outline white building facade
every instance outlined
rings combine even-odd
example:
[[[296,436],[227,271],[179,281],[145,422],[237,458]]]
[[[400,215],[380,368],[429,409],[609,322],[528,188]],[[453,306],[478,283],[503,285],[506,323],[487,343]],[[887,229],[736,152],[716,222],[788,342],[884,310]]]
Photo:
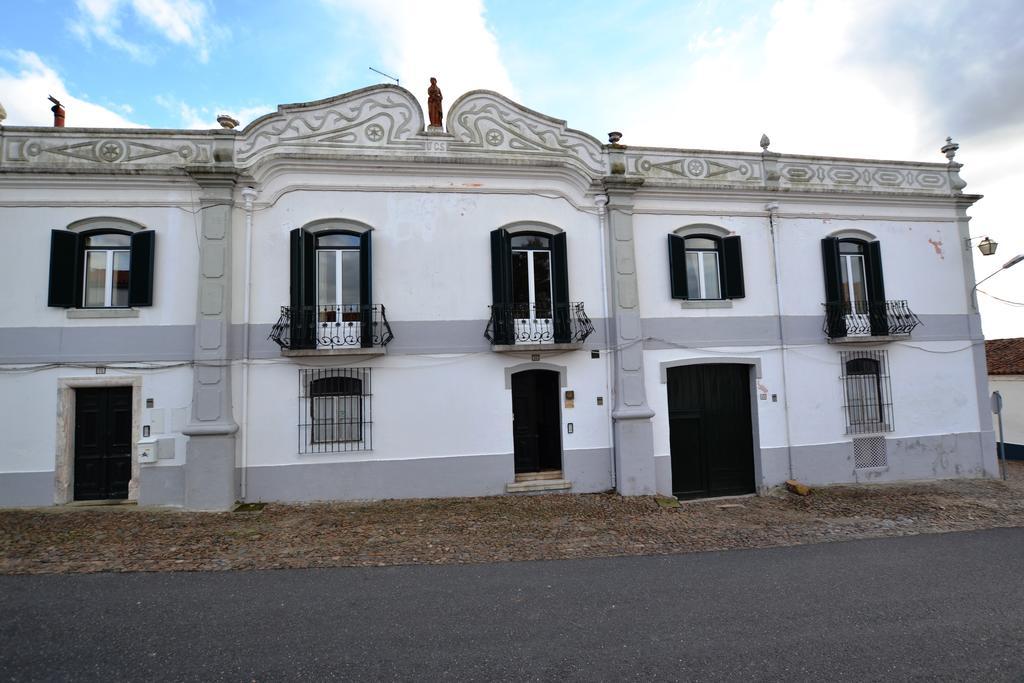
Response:
[[[948,163],[935,164],[788,156],[771,152],[731,153],[608,145],[489,91],[472,91],[451,104],[445,129],[426,127],[416,98],[400,87],[376,86],[318,102],[284,106],[237,132],[0,127],[0,221],[10,256],[2,277],[11,296],[0,323],[0,506],[65,504],[77,500],[128,499],[142,504],[225,510],[235,502],[491,495],[538,491],[715,496],[762,491],[793,477],[812,484],[993,476],[996,462],[972,263],[964,246],[971,203],[948,145]]]

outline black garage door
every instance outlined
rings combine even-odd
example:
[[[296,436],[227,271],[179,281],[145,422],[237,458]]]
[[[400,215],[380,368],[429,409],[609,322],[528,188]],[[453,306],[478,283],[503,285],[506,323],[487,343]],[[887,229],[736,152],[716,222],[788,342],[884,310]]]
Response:
[[[750,365],[710,364],[668,368],[667,378],[673,494],[681,498],[692,498],[743,494],[755,492],[750,397]]]

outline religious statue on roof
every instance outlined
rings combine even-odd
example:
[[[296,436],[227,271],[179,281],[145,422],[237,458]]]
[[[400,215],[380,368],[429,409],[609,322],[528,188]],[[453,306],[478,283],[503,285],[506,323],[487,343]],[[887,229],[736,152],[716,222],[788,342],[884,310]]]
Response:
[[[442,94],[441,90],[437,85],[437,79],[431,76],[430,81],[430,85],[428,89],[428,115],[430,128],[442,128]]]

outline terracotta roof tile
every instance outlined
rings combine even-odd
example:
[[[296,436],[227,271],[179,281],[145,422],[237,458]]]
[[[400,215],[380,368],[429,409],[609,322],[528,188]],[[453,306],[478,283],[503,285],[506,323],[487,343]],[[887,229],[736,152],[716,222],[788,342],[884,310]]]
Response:
[[[1024,338],[1011,338],[1005,339],[985,340],[988,374],[991,375],[1024,374]]]

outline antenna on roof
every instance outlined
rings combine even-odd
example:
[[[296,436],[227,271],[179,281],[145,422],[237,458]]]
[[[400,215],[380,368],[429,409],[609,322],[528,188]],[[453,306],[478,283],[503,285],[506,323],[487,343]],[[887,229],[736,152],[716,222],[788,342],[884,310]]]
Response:
[[[378,70],[372,67],[367,67],[372,71],[394,81],[395,81],[396,85],[400,85],[399,79],[395,77]]]

